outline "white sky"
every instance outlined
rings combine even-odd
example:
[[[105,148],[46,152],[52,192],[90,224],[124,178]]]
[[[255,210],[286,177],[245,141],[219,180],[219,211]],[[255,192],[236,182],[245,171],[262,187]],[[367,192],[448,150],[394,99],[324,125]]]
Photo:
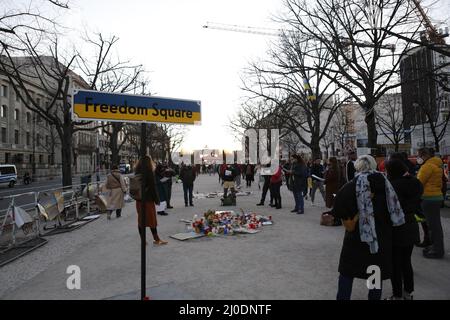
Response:
[[[137,64],[143,64],[146,70],[150,71],[151,91],[158,96],[197,100],[202,100],[202,126],[191,127],[185,139],[184,148],[189,150],[205,148],[232,149],[240,148],[227,127],[230,117],[234,115],[239,107],[241,97],[246,94],[240,89],[241,82],[240,78],[249,61],[264,57],[274,37],[201,28],[207,21],[248,26],[279,28],[271,19],[283,9],[283,0],[113,0],[69,0],[71,10],[64,10],[59,19],[61,23],[79,33],[84,31],[99,32],[105,35],[117,35],[120,39],[115,50],[121,58]],[[450,0],[438,0],[430,14],[434,21],[445,20],[450,24]],[[23,1],[11,0],[5,0],[11,3],[18,3]],[[436,0],[423,0],[427,4]],[[34,5],[40,2],[35,0]],[[80,41],[77,45],[83,45]]]
[[[282,0],[229,0],[225,1],[211,0],[153,0],[149,1],[137,0],[120,1],[94,0],[71,0],[71,9],[67,18],[62,21],[64,25],[82,30],[87,27],[91,31],[117,35],[120,39],[117,48],[122,59],[130,59],[136,63],[141,63],[150,71],[151,91],[158,96],[202,100],[202,126],[191,127],[183,143],[186,149],[201,149],[206,145],[210,148],[229,149],[238,147],[227,127],[230,118],[237,110],[243,93],[240,89],[240,76],[250,60],[264,56],[272,37],[201,28],[207,21],[248,26],[277,27],[272,21],[271,16],[277,13],[282,6]]]

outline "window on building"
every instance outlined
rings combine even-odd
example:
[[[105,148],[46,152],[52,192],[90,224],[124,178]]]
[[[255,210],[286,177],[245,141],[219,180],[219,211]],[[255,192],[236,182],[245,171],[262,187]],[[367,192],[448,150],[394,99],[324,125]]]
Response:
[[[4,143],[8,142],[7,141],[7,132],[6,128],[1,128],[1,141]]]
[[[31,145],[31,137],[30,132],[26,132],[26,145]]]
[[[10,153],[5,153],[5,162],[7,165],[10,161]]]
[[[28,112],[26,114],[26,121],[27,123],[31,123],[31,114],[32,113]]]
[[[14,112],[14,119],[15,121],[19,121],[20,119],[20,113],[19,109],[15,109]]]
[[[16,102],[20,102],[21,100],[19,95],[16,91],[15,98]]]
[[[48,155],[48,164],[53,165],[54,164],[53,160],[53,156],[52,155]]]
[[[7,116],[7,109],[8,109],[6,105],[2,105],[1,110],[1,117],[6,118]]]
[[[40,134],[37,134],[36,137],[36,146],[40,146],[41,144],[41,138]]]
[[[8,97],[8,87],[6,85],[2,85],[1,88],[1,92],[0,92],[2,97]]]
[[[45,141],[46,146],[49,146],[50,144],[50,137],[47,135],[46,134]]]
[[[42,118],[40,114],[38,114],[36,119],[38,120],[36,120],[39,124],[42,120]]]
[[[20,143],[19,138],[19,130],[14,130],[14,142],[16,145]]]
[[[29,163],[32,164],[33,162],[33,156],[31,153],[29,156]]]
[[[41,100],[42,99],[38,98],[36,100],[36,106],[39,107],[41,106]]]
[[[44,163],[44,157],[41,153],[41,155],[39,155],[39,163],[42,164]]]

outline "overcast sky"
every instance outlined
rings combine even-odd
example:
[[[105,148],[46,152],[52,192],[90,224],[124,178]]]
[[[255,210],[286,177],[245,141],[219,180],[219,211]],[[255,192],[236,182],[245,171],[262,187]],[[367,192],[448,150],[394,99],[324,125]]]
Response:
[[[71,0],[70,16],[63,23],[72,27],[82,29],[86,26],[91,31],[117,35],[120,39],[117,47],[121,57],[131,59],[136,63],[142,63],[150,71],[151,89],[154,94],[165,97],[193,99],[202,101],[202,125],[190,128],[185,140],[185,147],[192,150],[202,148],[206,145],[210,148],[232,148],[237,146],[227,126],[229,117],[235,113],[243,93],[240,89],[240,76],[250,60],[262,57],[267,50],[269,42],[276,38],[271,37],[201,28],[207,21],[243,25],[267,27],[277,27],[272,21],[271,16],[277,13],[282,6],[282,0],[229,0],[225,1],[203,0],[153,0],[149,1],[137,0],[120,1],[92,0]]]
[[[240,89],[240,77],[244,68],[248,66],[249,61],[263,57],[274,37],[201,28],[207,21],[237,25],[278,28],[271,18],[283,9],[283,0],[118,0],[69,0],[71,10],[65,12],[61,18],[63,24],[75,30],[82,31],[101,32],[106,35],[115,35],[119,37],[117,51],[123,59],[131,59],[134,63],[143,64],[148,71],[151,82],[151,91],[158,96],[202,100],[202,125],[190,128],[185,140],[184,147],[191,150],[205,147],[230,149],[239,146],[235,141],[227,126],[230,117],[235,114],[244,93]],[[439,0],[430,15],[437,20],[449,19],[450,0]],[[425,4],[435,0],[424,0]]]

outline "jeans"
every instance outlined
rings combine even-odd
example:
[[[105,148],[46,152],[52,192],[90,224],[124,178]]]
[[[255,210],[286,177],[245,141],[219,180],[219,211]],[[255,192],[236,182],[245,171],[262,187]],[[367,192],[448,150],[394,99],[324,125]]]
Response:
[[[295,210],[300,211],[304,211],[304,203],[303,192],[298,190],[293,190],[293,192],[295,203]]]
[[[394,296],[399,298],[403,296],[403,290],[410,294],[414,291],[414,277],[413,270],[411,262],[411,257],[413,250],[413,245],[408,246],[393,246],[393,271],[391,279],[391,282]]]
[[[324,183],[323,181],[319,181],[313,180],[312,185],[312,187],[310,195],[311,196],[311,200],[314,204],[315,194],[317,189],[319,189],[320,192],[325,202],[325,196]]]
[[[339,276],[338,285],[337,300],[350,300],[352,291],[353,282],[354,278],[340,274]],[[380,300],[382,295],[382,288],[378,289],[369,289],[368,296],[368,300]]]
[[[183,188],[184,196],[185,205],[188,205],[188,196],[189,198],[189,204],[193,204],[193,184],[187,185],[188,184],[183,184]]]
[[[441,221],[440,213],[441,201],[437,201],[423,200],[422,205],[423,210],[429,229],[430,236],[432,243],[432,251],[439,255],[444,254],[443,231]]]

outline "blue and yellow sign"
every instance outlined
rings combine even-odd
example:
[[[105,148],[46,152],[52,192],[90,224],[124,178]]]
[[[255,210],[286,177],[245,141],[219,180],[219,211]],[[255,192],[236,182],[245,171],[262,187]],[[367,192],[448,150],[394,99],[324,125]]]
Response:
[[[201,118],[201,102],[192,100],[183,100],[149,96],[109,93],[87,90],[76,90],[73,96],[72,107],[72,115],[75,120],[88,120],[107,121],[130,122],[169,123],[182,124],[200,124]]]

